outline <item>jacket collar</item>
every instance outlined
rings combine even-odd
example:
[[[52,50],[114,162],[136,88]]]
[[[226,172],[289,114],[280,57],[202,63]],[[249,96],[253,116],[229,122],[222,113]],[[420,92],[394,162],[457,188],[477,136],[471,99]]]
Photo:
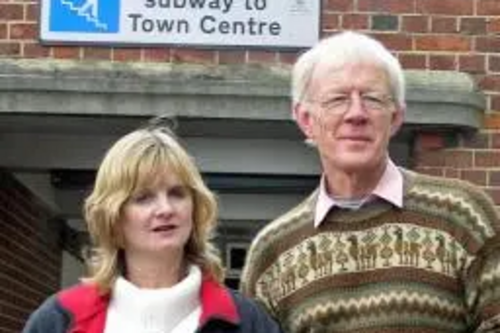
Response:
[[[226,321],[237,326],[240,322],[240,317],[237,310],[235,302],[228,289],[209,277],[205,277],[202,283],[201,290],[201,297],[202,311],[200,319],[200,327],[205,325],[209,321],[214,319]]]
[[[75,333],[84,332],[91,333],[102,333],[104,330],[105,321],[110,298],[109,294],[102,294],[94,284],[80,284],[59,293],[58,299],[63,308],[71,313],[72,320],[70,333]],[[199,323],[201,328],[212,320],[222,320],[237,326],[240,322],[240,317],[235,302],[228,289],[210,277],[204,275],[201,287],[200,295],[202,311]]]

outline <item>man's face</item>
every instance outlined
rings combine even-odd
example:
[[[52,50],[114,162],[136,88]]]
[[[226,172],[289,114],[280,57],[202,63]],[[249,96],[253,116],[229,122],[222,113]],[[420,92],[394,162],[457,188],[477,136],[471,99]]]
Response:
[[[314,142],[318,148],[324,171],[339,170],[349,173],[375,170],[385,163],[386,156],[390,137],[397,131],[402,122],[403,112],[395,103],[389,87],[389,79],[385,71],[375,64],[357,63],[335,68],[319,65],[313,74],[308,96],[305,101],[296,106],[294,112],[299,126],[308,138]]]

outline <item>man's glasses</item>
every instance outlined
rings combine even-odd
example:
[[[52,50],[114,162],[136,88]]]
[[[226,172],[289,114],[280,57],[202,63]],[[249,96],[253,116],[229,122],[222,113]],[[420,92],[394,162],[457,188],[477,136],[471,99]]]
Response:
[[[338,94],[333,94],[322,100],[317,101],[322,109],[328,113],[337,114],[343,114],[351,107],[354,99],[353,93],[340,93]],[[371,92],[373,93],[356,93],[360,103],[364,110],[378,112],[387,110],[393,100],[390,96],[384,94]]]

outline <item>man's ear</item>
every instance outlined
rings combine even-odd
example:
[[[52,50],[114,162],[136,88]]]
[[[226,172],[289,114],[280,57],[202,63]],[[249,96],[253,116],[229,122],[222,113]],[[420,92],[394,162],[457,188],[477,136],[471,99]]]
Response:
[[[312,128],[314,119],[311,114],[311,112],[308,108],[306,104],[302,103],[297,103],[293,108],[293,117],[301,131],[303,132],[307,139],[313,140],[312,134],[313,134]]]
[[[395,135],[399,130],[402,126],[404,121],[404,117],[406,110],[406,106],[401,106],[403,107],[397,107],[395,111],[392,116],[391,125],[391,137]]]

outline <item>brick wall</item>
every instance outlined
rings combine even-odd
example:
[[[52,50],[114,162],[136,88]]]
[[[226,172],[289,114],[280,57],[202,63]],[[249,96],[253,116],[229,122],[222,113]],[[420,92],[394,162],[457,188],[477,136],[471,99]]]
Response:
[[[29,191],[7,173],[0,169],[0,333],[20,333],[28,314],[48,296],[59,288],[59,282],[61,262],[61,251],[59,247],[57,226],[49,224],[50,213]]]

